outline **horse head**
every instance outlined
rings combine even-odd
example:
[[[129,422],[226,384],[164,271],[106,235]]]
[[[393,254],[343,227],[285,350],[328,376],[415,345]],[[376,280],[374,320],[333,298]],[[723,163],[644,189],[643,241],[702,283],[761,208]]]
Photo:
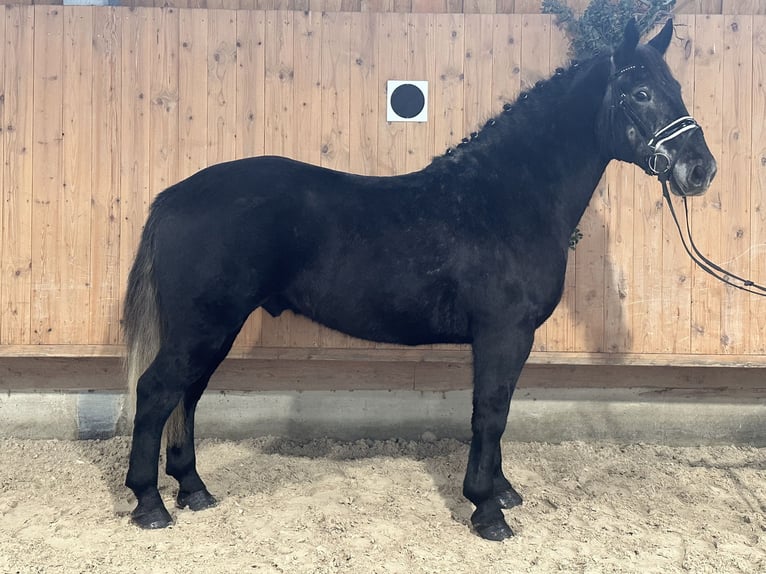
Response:
[[[611,157],[638,165],[648,173],[668,182],[673,193],[680,196],[692,196],[705,193],[716,173],[716,162],[705,141],[702,129],[690,115],[682,99],[680,84],[673,77],[663,57],[673,35],[673,23],[669,20],[658,34],[646,44],[639,44],[639,32],[634,20],[629,20],[622,43],[614,52],[611,59],[612,69],[599,124],[602,143]]]

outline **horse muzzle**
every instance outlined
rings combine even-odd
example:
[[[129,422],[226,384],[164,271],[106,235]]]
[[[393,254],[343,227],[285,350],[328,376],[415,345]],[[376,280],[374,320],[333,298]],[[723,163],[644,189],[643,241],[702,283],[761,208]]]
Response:
[[[677,161],[669,175],[670,189],[675,195],[688,197],[700,195],[706,192],[715,177],[717,170],[717,165],[715,159],[711,156],[707,161],[697,160],[687,162]]]
[[[648,143],[651,152],[647,159],[648,172],[669,181],[671,191],[677,196],[695,196],[704,193],[709,187],[717,171],[716,162],[706,144],[702,130],[697,122],[691,116],[684,116],[674,121],[655,133]]]

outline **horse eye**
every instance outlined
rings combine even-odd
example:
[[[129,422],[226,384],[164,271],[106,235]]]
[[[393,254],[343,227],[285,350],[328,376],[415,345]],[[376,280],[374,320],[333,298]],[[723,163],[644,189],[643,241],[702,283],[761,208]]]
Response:
[[[649,93],[645,90],[638,90],[633,94],[633,98],[638,102],[646,102],[652,99]]]

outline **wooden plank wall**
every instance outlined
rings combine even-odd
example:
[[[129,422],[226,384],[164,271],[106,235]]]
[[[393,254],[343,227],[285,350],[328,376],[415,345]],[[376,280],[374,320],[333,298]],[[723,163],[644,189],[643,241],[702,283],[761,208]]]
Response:
[[[211,163],[263,153],[281,154],[330,167],[368,174],[392,174],[420,168],[565,60],[566,41],[549,16],[498,14],[274,11],[38,6],[7,6],[0,27],[2,202],[0,302],[0,356],[83,356],[120,354],[119,315],[126,277],[151,198],[163,188]],[[613,165],[600,185],[580,226],[585,236],[572,255],[564,300],[535,340],[535,362],[647,364],[763,364],[766,360],[766,302],[720,285],[693,268],[682,249],[656,183],[631,166]],[[701,250],[744,274],[766,281],[766,211],[763,190],[766,183],[766,17],[755,15],[680,15],[668,58],[719,162],[719,177],[707,195],[691,201],[694,228]],[[243,332],[232,355],[257,358],[468,361],[466,349],[447,347],[408,350],[358,341],[289,315],[276,320],[256,311]],[[429,79],[432,115],[426,124],[389,124],[384,120],[386,79]]]
[[[407,13],[474,13],[493,14],[498,13],[535,14],[540,13],[542,0],[111,0],[108,4],[129,7],[159,7],[243,10],[271,10],[329,12],[384,12]],[[674,12],[678,14],[697,14],[720,15],[734,14],[749,15],[766,14],[766,0],[677,0]],[[62,5],[66,0],[6,0],[4,4],[17,5]],[[578,13],[583,11],[592,0],[568,0],[564,2]]]

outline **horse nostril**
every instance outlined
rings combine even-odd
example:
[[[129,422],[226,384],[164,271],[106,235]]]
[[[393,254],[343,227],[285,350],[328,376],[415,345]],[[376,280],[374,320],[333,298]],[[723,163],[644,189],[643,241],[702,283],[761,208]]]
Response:
[[[692,170],[689,178],[689,182],[692,186],[696,187],[700,187],[704,185],[707,181],[707,173],[704,167],[700,165],[696,165]]]

